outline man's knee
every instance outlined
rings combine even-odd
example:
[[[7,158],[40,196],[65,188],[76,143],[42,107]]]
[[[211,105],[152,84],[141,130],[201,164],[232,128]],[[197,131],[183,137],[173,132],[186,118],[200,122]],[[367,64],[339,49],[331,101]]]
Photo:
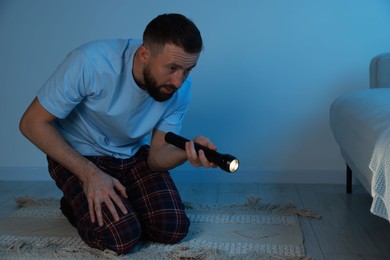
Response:
[[[91,228],[90,229],[86,228],[83,230],[79,230],[80,235],[83,239],[89,246],[103,250],[108,249],[113,251],[119,255],[129,253],[132,249],[140,240],[142,232],[141,227],[138,221],[135,217],[130,218],[130,219],[125,216],[118,221],[109,224],[105,223],[103,227]]]
[[[159,220],[154,222],[147,230],[145,235],[150,239],[157,242],[168,244],[173,244],[179,242],[187,236],[189,230],[190,222],[188,218],[185,214],[175,214],[174,217],[169,217],[163,218],[159,218]]]

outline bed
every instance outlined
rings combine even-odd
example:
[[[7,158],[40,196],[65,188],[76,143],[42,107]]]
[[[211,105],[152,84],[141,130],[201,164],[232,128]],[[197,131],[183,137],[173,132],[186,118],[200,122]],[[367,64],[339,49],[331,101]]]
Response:
[[[390,53],[386,53],[374,57],[371,61],[369,70],[370,76],[370,84],[369,88],[344,94],[336,99],[332,104],[330,108],[330,124],[334,137],[340,148],[340,152],[346,163],[346,187],[347,193],[352,193],[352,176],[354,176],[373,197],[373,202],[371,208],[371,212],[388,220],[390,215]]]

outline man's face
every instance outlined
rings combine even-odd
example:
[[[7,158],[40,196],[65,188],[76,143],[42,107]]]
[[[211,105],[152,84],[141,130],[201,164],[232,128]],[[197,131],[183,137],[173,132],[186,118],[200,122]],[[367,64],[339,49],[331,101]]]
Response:
[[[179,89],[190,73],[191,69],[195,67],[200,54],[191,54],[187,53],[181,48],[172,44],[167,44],[157,55],[151,55],[144,68],[143,74],[144,82],[144,87],[151,97],[152,97],[157,101],[162,102],[170,99],[175,92]]]

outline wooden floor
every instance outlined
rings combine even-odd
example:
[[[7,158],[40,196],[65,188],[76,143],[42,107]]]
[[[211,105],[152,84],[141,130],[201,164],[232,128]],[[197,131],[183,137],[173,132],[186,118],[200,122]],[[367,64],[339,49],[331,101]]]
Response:
[[[367,192],[359,185],[355,186],[352,194],[346,194],[344,185],[312,184],[258,184],[254,183],[246,184],[188,184],[178,183],[177,185],[182,195],[183,200],[195,202],[221,203],[238,203],[245,202],[247,197],[251,195],[261,196],[263,203],[285,203],[290,202],[297,206],[311,210],[322,216],[321,220],[301,218],[301,223],[305,239],[305,246],[307,254],[315,259],[338,260],[376,259],[381,260],[390,259],[390,224],[386,221],[369,213],[371,198]],[[60,198],[61,194],[57,189],[53,182],[18,182],[2,181],[0,185],[0,203],[1,207],[0,218],[4,217],[16,210],[14,197],[27,195],[37,197],[45,198],[49,197]]]

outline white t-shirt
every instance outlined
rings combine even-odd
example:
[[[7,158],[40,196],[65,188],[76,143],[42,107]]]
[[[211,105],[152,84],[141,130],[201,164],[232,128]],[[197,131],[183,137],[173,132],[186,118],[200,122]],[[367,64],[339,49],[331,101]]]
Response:
[[[142,145],[149,144],[152,131],[156,129],[165,132],[171,131],[176,133],[180,133],[184,115],[188,108],[191,97],[191,78],[189,77],[168,101],[161,102],[155,101],[147,92],[143,90],[135,83],[132,72],[133,57],[141,42],[137,40],[101,40],[85,44],[70,53],[39,91],[37,96],[41,104],[47,111],[56,116],[55,125],[60,132],[72,147],[82,155],[99,156],[111,156],[117,158],[128,158],[134,155]]]

